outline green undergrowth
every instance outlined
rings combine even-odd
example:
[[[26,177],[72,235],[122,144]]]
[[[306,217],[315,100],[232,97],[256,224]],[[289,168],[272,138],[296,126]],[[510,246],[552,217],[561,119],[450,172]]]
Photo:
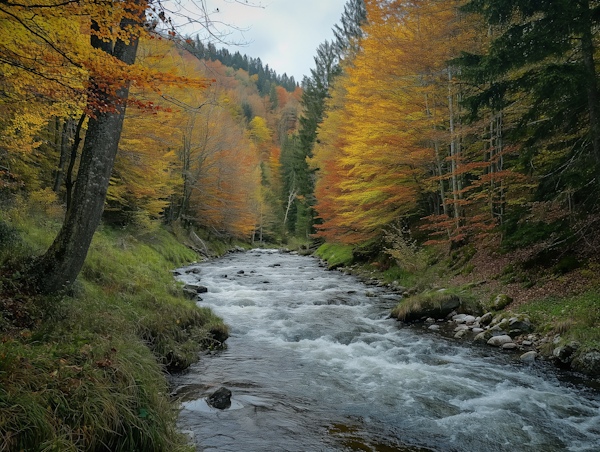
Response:
[[[441,308],[444,304],[449,302],[456,296],[447,292],[439,292],[428,292],[415,295],[401,300],[397,307],[392,310],[391,316],[400,320],[404,321],[410,313],[421,312],[427,310],[432,310]]]
[[[354,247],[350,245],[343,245],[339,244],[325,243],[316,250],[316,255],[328,262],[330,268],[338,266],[346,266],[352,264],[354,257],[353,255]]]
[[[42,297],[30,292],[22,276],[29,258],[44,250],[50,243],[58,228],[58,220],[38,215],[20,217],[4,212],[0,218],[0,233],[11,237],[0,250],[0,435],[0,451],[192,451],[176,428],[177,406],[169,397],[169,390],[164,371],[184,369],[198,359],[200,350],[219,346],[228,329],[210,310],[198,307],[182,295],[181,284],[175,282],[169,270],[200,258],[162,227],[141,231],[101,228],[95,236],[84,267],[78,279],[69,291],[58,296]]]
[[[538,330],[542,333],[552,332],[560,335],[562,342],[578,341],[582,346],[582,351],[591,350],[600,350],[600,295],[596,289],[581,294],[567,297],[551,297],[530,302],[519,307],[519,311],[529,315],[533,323],[538,325]]]

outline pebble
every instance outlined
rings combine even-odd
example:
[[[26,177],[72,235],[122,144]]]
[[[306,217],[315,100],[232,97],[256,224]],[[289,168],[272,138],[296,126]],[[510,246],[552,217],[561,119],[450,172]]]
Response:
[[[439,330],[440,328],[440,326],[438,325],[434,325],[436,324],[429,326],[428,329],[433,330]]]
[[[532,341],[527,340],[523,340],[525,341],[522,341],[522,345],[527,346],[531,346],[533,344]]]
[[[524,362],[531,362],[535,360],[537,356],[537,353],[534,351],[530,351],[520,356],[520,360]]]
[[[506,343],[502,345],[502,348],[506,350],[513,350],[517,348],[518,347],[517,344],[510,342],[511,343]]]
[[[464,318],[465,323],[474,323],[476,320],[477,319],[473,316],[469,315]]]
[[[472,331],[473,333],[478,334],[483,332],[485,330],[482,328],[473,328]]]
[[[489,345],[496,346],[500,347],[507,343],[511,343],[512,342],[512,338],[510,336],[506,335],[501,335],[499,336],[495,336],[489,339],[487,343]]]
[[[461,324],[454,329],[455,333],[456,332],[464,330],[468,330],[470,328],[467,325]]]
[[[464,337],[468,332],[468,330],[466,329],[460,329],[454,336],[454,338],[460,339]]]

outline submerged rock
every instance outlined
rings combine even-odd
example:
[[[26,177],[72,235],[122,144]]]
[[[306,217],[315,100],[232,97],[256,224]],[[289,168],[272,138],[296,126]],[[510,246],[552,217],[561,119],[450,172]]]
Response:
[[[207,399],[207,403],[211,406],[218,409],[223,410],[229,408],[231,405],[231,396],[232,394],[230,390],[224,387],[220,387],[219,389],[210,395]]]

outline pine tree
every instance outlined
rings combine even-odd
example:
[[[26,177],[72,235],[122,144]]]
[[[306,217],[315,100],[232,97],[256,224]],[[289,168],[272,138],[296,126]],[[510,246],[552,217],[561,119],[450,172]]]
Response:
[[[529,161],[541,152],[549,152],[554,160],[553,169],[550,173],[548,189],[542,188],[540,195],[554,196],[554,191],[569,189],[568,185],[583,191],[585,187],[594,187],[587,182],[595,178],[600,182],[600,112],[596,63],[596,38],[600,21],[600,3],[587,0],[551,1],[520,0],[472,0],[463,7],[464,11],[481,14],[487,22],[492,40],[487,54],[466,53],[455,62],[462,68],[462,77],[480,88],[479,92],[464,99],[471,112],[472,120],[482,110],[489,108],[496,114],[517,101],[523,106],[523,112],[510,137],[524,141],[522,153],[524,160]],[[564,165],[567,161],[575,164]]]

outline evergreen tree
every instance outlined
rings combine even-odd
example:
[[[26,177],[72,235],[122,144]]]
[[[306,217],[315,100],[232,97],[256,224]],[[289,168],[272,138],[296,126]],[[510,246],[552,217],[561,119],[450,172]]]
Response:
[[[358,50],[358,41],[363,35],[361,27],[366,21],[367,17],[367,12],[364,0],[349,0],[345,6],[344,11],[339,24],[334,25],[333,31],[336,39],[335,44],[339,55],[344,55],[345,52],[350,51],[354,53]]]
[[[341,72],[339,62],[342,57],[352,55],[351,45],[356,47],[356,43],[362,36],[361,24],[366,21],[366,9],[364,0],[349,0],[345,7],[341,20],[341,25],[334,26],[335,41],[331,43],[327,41],[319,45],[315,62],[315,69],[311,69],[311,76],[304,79],[302,85],[304,91],[301,102],[304,108],[304,113],[300,118],[300,128],[297,141],[294,148],[294,170],[290,174],[294,174],[299,193],[304,202],[298,209],[296,232],[306,231],[314,234],[313,226],[315,213],[313,207],[315,203],[314,191],[315,185],[314,171],[308,167],[307,159],[312,158],[312,151],[317,138],[318,125],[322,122],[326,99],[329,97],[329,90],[333,81]]]
[[[480,90],[466,99],[466,104],[475,118],[480,110],[490,107],[496,113],[519,100],[525,107],[519,125],[512,132],[513,137],[525,140],[523,156],[528,161],[540,151],[545,151],[554,159],[553,170],[546,179],[549,184],[542,184],[541,195],[553,196],[554,192],[565,188],[565,184],[570,184],[571,188],[582,189],[594,178],[600,182],[600,119],[598,85],[595,56],[598,28],[600,24],[600,2],[586,0],[540,1],[536,0],[472,0],[463,7],[463,11],[482,14],[489,26],[491,41],[488,55],[465,54],[455,62],[462,68],[462,77],[478,86]],[[590,195],[582,192],[581,197]]]

